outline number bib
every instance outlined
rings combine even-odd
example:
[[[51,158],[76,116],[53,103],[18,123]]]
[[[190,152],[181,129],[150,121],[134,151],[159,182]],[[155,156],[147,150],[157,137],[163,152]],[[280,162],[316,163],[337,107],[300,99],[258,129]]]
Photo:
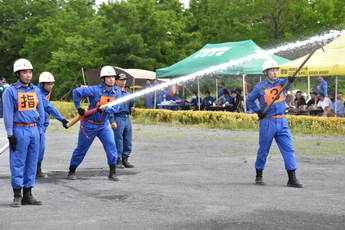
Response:
[[[269,89],[264,90],[265,94],[264,95],[265,102],[268,104],[270,104],[276,96],[281,89],[283,87],[279,86],[274,87]],[[283,92],[279,95],[279,96],[277,100],[273,103],[276,103],[284,100],[285,98],[285,96]]]
[[[36,110],[38,102],[37,96],[35,92],[31,92],[27,93],[18,92],[18,111],[35,110]]]
[[[97,102],[96,107],[98,107],[106,104],[115,100],[116,98],[117,97],[112,97],[100,96],[100,100],[101,101]]]

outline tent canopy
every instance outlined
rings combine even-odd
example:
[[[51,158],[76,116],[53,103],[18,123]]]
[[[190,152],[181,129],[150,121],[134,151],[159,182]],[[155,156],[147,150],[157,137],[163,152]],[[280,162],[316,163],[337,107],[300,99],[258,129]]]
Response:
[[[325,51],[320,48],[311,57],[300,71],[298,72],[297,77],[314,76],[328,76],[345,75],[345,35],[341,35],[330,43],[323,47]],[[279,77],[286,77],[292,75],[295,71],[302,63],[306,59],[307,55],[306,55],[293,61],[284,64],[280,66],[279,73]]]
[[[209,68],[228,63],[232,60],[234,61],[252,55],[259,54],[260,56],[247,61],[245,61],[236,65],[230,65],[226,68],[213,71],[209,74],[225,75],[256,74],[262,74],[262,64],[265,60],[270,59],[277,60],[278,64],[282,64],[290,61],[290,60],[274,55],[269,55],[251,40],[244,40],[246,41],[231,42],[215,44],[208,44],[192,55],[169,67],[157,69],[156,74],[157,78],[163,78],[183,76],[209,69]]]

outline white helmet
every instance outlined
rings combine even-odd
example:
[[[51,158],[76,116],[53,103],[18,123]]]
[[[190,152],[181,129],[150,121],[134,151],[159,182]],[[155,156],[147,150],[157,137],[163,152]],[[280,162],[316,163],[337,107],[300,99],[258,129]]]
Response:
[[[278,63],[274,60],[270,59],[272,60],[267,60],[263,63],[262,68],[263,73],[265,70],[275,68],[279,69],[279,67]]]
[[[26,59],[18,59],[14,64],[13,69],[13,73],[16,73],[17,71],[24,70],[29,70],[29,69],[33,70],[33,67],[31,63]]]
[[[54,76],[49,72],[42,72],[39,77],[39,83],[50,82],[55,82]]]
[[[107,76],[116,76],[116,74],[115,69],[111,66],[105,66],[101,69],[100,74],[100,76],[101,78]]]

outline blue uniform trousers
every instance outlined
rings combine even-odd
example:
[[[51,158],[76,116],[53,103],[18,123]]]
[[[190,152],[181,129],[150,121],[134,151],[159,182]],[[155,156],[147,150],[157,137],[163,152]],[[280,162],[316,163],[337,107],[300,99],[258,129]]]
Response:
[[[103,145],[107,157],[108,165],[116,165],[118,155],[117,152],[113,134],[111,130],[108,125],[109,123],[107,122],[101,125],[94,124],[87,121],[83,120],[81,125],[84,127],[84,132],[90,137],[86,137],[82,131],[81,127],[79,131],[78,142],[77,148],[73,152],[70,164],[72,167],[76,168],[80,165],[84,158],[87,152],[94,140],[96,136],[97,136]]]
[[[17,141],[16,147],[16,151],[12,151],[10,146],[10,153],[9,160],[10,158],[11,181],[11,186],[15,189],[27,188],[34,187],[35,183],[35,179],[37,166],[37,162],[39,150],[39,146],[40,138],[39,131],[37,126],[32,127],[28,127],[13,125],[13,134]]]
[[[0,94],[0,118],[3,118],[3,102]]]
[[[285,170],[296,170],[297,166],[294,154],[294,149],[292,145],[292,141],[290,132],[288,126],[288,121],[284,118],[265,118],[260,120],[260,129],[259,144],[260,146],[258,151],[256,160],[255,164],[255,168],[260,170],[264,170],[267,157],[274,137],[284,159],[285,165]]]
[[[145,98],[146,108],[148,109],[152,109],[152,102],[153,104],[152,96],[149,96]]]
[[[132,150],[132,127],[131,120],[129,116],[130,115],[116,115],[115,113],[115,118],[117,125],[117,129],[114,130],[114,133],[117,150],[119,157],[123,158],[127,157],[131,154]]]

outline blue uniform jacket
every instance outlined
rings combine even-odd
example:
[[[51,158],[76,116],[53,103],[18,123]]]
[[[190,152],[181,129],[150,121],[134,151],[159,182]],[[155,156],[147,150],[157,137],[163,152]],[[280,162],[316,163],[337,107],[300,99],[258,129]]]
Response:
[[[7,135],[13,135],[13,122],[24,124],[38,123],[39,133],[42,134],[44,129],[43,126],[45,114],[39,88],[31,83],[29,83],[28,87],[23,87],[22,83],[18,79],[18,81],[10,86],[5,90],[3,94],[4,112],[4,121]],[[37,109],[33,110],[18,111],[18,91],[25,93],[35,92],[38,100]]]
[[[223,89],[226,89],[227,90],[229,95],[230,95],[230,93],[229,89],[225,88],[227,87],[223,87],[219,89],[218,94],[218,98],[222,96],[223,94]]]
[[[115,99],[121,98],[121,91],[115,86],[114,85],[110,91],[108,91],[106,86],[103,84],[99,84],[99,85],[74,89],[73,92],[74,104],[76,108],[80,108],[80,102],[83,97],[89,97],[90,101],[90,103],[88,107],[88,111],[94,108],[96,108],[96,103],[100,101],[101,96],[110,97],[117,98]],[[98,122],[106,122],[109,118],[110,114],[117,112],[119,110],[120,106],[121,105],[117,104],[107,109],[105,109],[103,116],[102,114],[98,112],[93,114],[88,117],[88,119]]]
[[[265,91],[264,93],[265,88],[268,89],[273,88],[279,85],[283,87],[283,85],[287,82],[287,78],[285,79],[277,79],[274,83],[270,83],[266,78],[265,80],[260,82],[255,86],[253,91],[248,95],[247,102],[248,106],[256,113],[260,110],[264,111],[268,104],[265,102],[264,97]],[[285,113],[286,107],[286,102],[287,101],[283,100],[282,101],[272,104],[272,105],[268,111],[267,110],[266,116],[282,115]],[[259,99],[259,103],[261,104],[261,109],[255,102],[256,99]],[[287,91],[285,91],[281,93],[283,93],[285,98],[286,92]]]
[[[328,97],[328,91],[327,93],[328,87],[328,85],[326,81],[324,80],[323,80],[317,84],[316,87],[316,93],[323,93],[325,97]]]
[[[45,112],[45,116],[44,127],[46,128],[49,124],[49,117],[47,116],[51,115],[56,119],[60,121],[62,121],[64,118],[57,110],[54,106],[46,97],[50,92],[46,91],[41,85],[38,85],[39,90],[40,88],[41,97],[43,104]]]
[[[212,105],[214,101],[215,100],[211,97],[207,98],[206,97],[202,100],[202,104],[207,105]]]
[[[131,113],[130,108],[134,106],[134,99],[130,99],[125,101],[121,103],[120,102],[120,107],[118,111],[114,114],[111,114],[109,118],[109,122],[112,123],[115,121],[115,117],[118,113],[119,116],[120,114],[127,115]],[[125,97],[130,95],[132,93],[125,91],[118,90],[121,92],[121,97]]]

